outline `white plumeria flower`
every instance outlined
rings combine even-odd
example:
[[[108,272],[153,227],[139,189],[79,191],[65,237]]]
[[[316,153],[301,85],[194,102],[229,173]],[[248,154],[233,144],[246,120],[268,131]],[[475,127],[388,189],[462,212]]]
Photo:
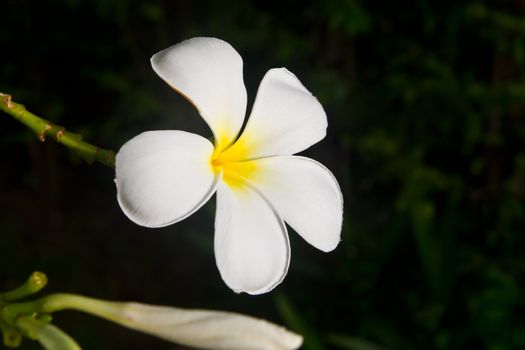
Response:
[[[310,244],[325,252],[333,250],[340,240],[343,198],[337,181],[328,169],[312,159],[292,155],[304,150],[324,138],[327,126],[326,114],[318,101],[301,83],[294,74],[283,68],[269,70],[262,80],[248,122],[239,137],[246,110],[247,96],[243,80],[243,63],[239,54],[227,43],[219,39],[198,37],[190,39],[155,54],[151,59],[152,67],[158,75],[194,105],[213,132],[215,144],[198,135],[178,130],[145,132],[135,137],[122,146],[116,157],[116,180],[119,204],[126,215],[137,224],[148,227],[163,227],[184,219],[200,208],[217,191],[217,204],[214,241],[216,262],[223,280],[233,291],[257,294],[268,292],[281,282],[287,273],[290,259],[290,247],[285,221]]]

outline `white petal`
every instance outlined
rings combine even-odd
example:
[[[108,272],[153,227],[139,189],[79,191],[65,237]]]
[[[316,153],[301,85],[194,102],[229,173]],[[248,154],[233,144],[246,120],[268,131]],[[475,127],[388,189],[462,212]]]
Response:
[[[268,156],[279,155],[291,155],[301,151],[320,141],[326,135],[327,121],[326,114],[318,101],[301,83],[294,74],[285,69],[270,69],[261,82],[253,108],[245,129],[237,142],[229,149],[224,152],[229,153],[233,156],[224,155],[225,158],[235,158],[234,154],[242,155],[247,159],[251,159]]]
[[[343,211],[343,197],[337,181],[330,171],[321,164],[309,158],[294,156],[282,156],[258,159],[252,162],[256,170],[253,174],[252,184],[268,199],[287,223],[310,244],[319,249],[326,252],[333,250],[338,244],[340,240]]]
[[[157,53],[151,59],[151,63],[155,72],[173,88],[178,91],[194,104],[213,132],[217,143],[224,147],[234,140],[243,124],[247,102],[246,91],[243,80],[243,60],[231,45],[220,39],[212,38],[197,37],[182,42]]]
[[[244,292],[251,294],[261,294],[269,291],[282,281],[287,272],[290,259],[290,251],[287,231],[283,221],[276,213],[268,202],[255,190],[247,185],[240,188],[234,188],[228,185],[224,181],[220,181],[217,187],[217,207],[215,223],[215,250],[216,262],[222,278],[229,287],[237,293]]]
[[[140,225],[148,227],[162,227],[181,220],[190,215],[203,205],[211,196],[215,190],[218,177],[213,170],[210,161],[214,149],[212,144],[204,138],[198,135],[181,131],[150,131],[141,134],[128,141],[119,151],[116,158],[116,180],[118,201],[123,211],[131,220]]]

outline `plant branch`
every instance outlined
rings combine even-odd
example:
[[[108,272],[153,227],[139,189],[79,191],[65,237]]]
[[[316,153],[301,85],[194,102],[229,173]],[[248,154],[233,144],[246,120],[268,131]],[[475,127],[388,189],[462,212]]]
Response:
[[[48,136],[57,142],[71,149],[81,156],[85,160],[91,165],[95,161],[109,167],[114,168],[115,164],[115,153],[110,150],[103,149],[82,140],[82,136],[65,130],[65,128],[54,124],[33,114],[27,110],[23,105],[13,102],[11,96],[7,94],[0,93],[0,109],[25,125],[34,132],[39,140],[44,142]]]

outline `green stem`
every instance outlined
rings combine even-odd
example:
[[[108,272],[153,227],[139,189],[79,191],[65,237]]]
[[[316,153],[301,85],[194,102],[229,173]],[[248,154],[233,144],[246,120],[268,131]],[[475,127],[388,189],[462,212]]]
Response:
[[[52,294],[40,299],[40,303],[38,311],[44,313],[51,313],[68,309],[79,311],[103,318],[117,323],[120,317],[114,317],[122,313],[123,307],[126,303],[122,302],[115,302],[96,299],[74,294],[59,293],[61,294]]]
[[[15,289],[5,293],[0,294],[0,300],[7,302],[15,301],[26,297],[36,293],[46,286],[47,282],[47,278],[45,274],[37,271],[32,273],[26,282],[21,286]]]
[[[123,306],[127,303],[119,302],[115,302],[100,300],[79,295],[62,293],[58,293],[49,295],[33,301],[18,303],[12,303],[5,305],[2,309],[2,318],[9,324],[15,324],[18,316],[25,314],[32,314],[36,313],[43,314],[50,314],[54,312],[68,309],[80,311],[118,323],[119,318],[122,314]]]
[[[33,114],[25,109],[23,105],[13,102],[10,95],[6,94],[0,93],[0,109],[25,125],[35,133],[40,141],[45,141],[46,137],[50,137],[56,141],[71,149],[77,153],[90,164],[96,161],[111,168],[115,168],[115,154],[113,151],[100,148],[82,140],[82,135],[73,133],[67,131],[62,127],[54,124]]]
[[[45,323],[28,316],[19,316],[16,321],[16,325],[27,334],[27,336],[35,340],[38,340],[41,345],[46,349],[51,350],[81,350],[81,349],[74,339],[57,327],[53,325]]]

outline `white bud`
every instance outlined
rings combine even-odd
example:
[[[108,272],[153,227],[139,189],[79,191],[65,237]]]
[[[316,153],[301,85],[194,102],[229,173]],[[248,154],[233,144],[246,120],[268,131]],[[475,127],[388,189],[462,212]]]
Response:
[[[134,330],[150,334],[171,342],[203,349],[218,350],[293,350],[300,347],[303,340],[301,336],[268,321],[236,313],[219,311],[185,309],[163,306],[148,305],[131,302],[127,303],[104,301],[71,294],[57,294],[46,297],[43,304],[44,311],[51,312],[67,309],[74,309],[98,316]]]
[[[147,305],[136,303],[126,303],[116,310],[118,313],[113,320],[124,326],[153,335],[171,342],[192,346],[203,349],[230,350],[288,350],[297,349],[302,343],[302,337],[268,321],[234,313],[205,310],[191,310],[169,307]]]

